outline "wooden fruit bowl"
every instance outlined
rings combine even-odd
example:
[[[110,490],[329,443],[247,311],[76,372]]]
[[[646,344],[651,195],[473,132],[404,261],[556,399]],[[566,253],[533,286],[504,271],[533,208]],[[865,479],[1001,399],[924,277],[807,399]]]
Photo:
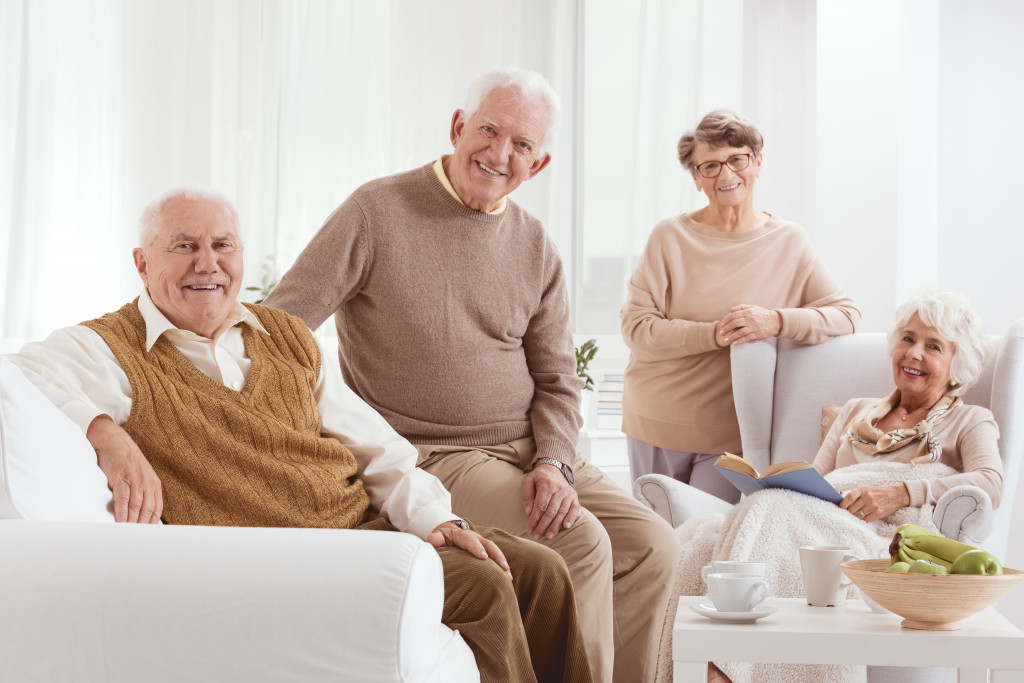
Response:
[[[943,575],[885,572],[891,561],[884,559],[846,561],[840,565],[841,570],[866,594],[880,605],[904,618],[902,627],[925,630],[957,630],[962,626],[959,620],[974,614],[991,605],[1024,579],[1024,572],[1004,567],[1003,575]]]

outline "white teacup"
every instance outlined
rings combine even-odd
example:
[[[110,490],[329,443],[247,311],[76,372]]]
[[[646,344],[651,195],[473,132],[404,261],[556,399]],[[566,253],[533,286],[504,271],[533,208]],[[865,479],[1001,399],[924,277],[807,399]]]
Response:
[[[770,586],[762,577],[754,574],[730,573],[709,573],[706,578],[710,596],[715,608],[719,612],[738,612],[745,613],[753,611],[755,607],[771,596]]]
[[[845,604],[847,592],[852,583],[842,572],[839,566],[844,561],[859,559],[852,554],[851,547],[834,545],[799,547],[800,561],[807,604],[814,606],[841,606]]]
[[[762,562],[753,562],[724,560],[726,561],[714,561],[709,565],[704,566],[701,571],[702,579],[706,582],[709,574],[714,573],[737,573],[754,575],[764,577],[766,573],[766,563]]]

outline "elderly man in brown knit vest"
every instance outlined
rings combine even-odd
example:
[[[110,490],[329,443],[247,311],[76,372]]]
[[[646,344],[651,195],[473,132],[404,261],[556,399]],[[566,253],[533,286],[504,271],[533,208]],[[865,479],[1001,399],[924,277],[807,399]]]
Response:
[[[455,511],[479,522],[543,542],[563,556],[573,578],[587,651],[596,681],[640,682],[654,679],[661,631],[679,557],[679,543],[671,527],[579,455],[581,380],[576,376],[563,265],[542,224],[506,196],[546,167],[560,112],[558,98],[543,76],[519,69],[503,69],[484,75],[471,87],[465,108],[454,112],[449,130],[454,152],[411,171],[373,181],[356,190],[327,220],[266,302],[301,317],[314,329],[334,314],[345,381],[419,449],[419,466],[437,476],[452,493]]]
[[[242,273],[242,246],[235,209],[221,196],[199,187],[171,192],[155,201],[142,216],[140,246],[132,254],[146,289],[138,299],[101,318],[55,332],[44,342],[28,345],[14,359],[67,415],[82,425],[113,491],[117,521],[215,525],[351,528],[408,531],[433,544],[442,558],[445,580],[444,624],[459,630],[475,654],[483,681],[591,681],[570,578],[562,558],[547,548],[486,527],[471,529],[451,511],[449,494],[435,477],[416,467],[417,450],[344,385],[338,367],[324,362],[319,344],[302,320],[274,308],[237,303]]]

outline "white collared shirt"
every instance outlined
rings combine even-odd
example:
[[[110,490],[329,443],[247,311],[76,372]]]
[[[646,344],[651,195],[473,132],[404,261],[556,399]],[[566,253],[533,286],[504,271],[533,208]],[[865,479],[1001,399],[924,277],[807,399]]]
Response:
[[[441,523],[458,518],[451,511],[450,495],[437,478],[415,466],[418,451],[343,383],[335,353],[325,353],[320,340],[321,370],[315,391],[322,422],[322,435],[339,440],[355,455],[361,478],[374,508],[389,518],[392,524],[423,539]],[[30,343],[10,358],[37,387],[85,432],[95,417],[106,413],[120,426],[127,421],[132,405],[131,384],[107,344],[92,329],[79,325],[58,330],[41,342]],[[174,327],[143,291],[138,306],[146,325],[146,348],[150,350],[162,334],[200,371],[231,389],[241,392],[252,364],[245,351],[241,324],[246,324],[266,335],[266,331],[249,309],[236,302],[225,323],[211,339]]]

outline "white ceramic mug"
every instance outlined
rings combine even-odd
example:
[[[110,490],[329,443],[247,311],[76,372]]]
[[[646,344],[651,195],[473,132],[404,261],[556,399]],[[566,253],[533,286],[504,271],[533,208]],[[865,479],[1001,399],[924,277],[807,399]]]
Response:
[[[709,574],[714,573],[734,573],[749,574],[764,577],[766,573],[766,563],[762,562],[735,561],[727,560],[725,561],[714,561],[709,565],[704,566],[701,571],[702,579],[706,582]]]
[[[834,545],[799,547],[800,561],[807,604],[814,606],[841,606],[845,604],[847,592],[852,583],[842,572],[839,566],[844,561],[859,559],[852,554],[851,547]]]
[[[771,592],[769,584],[760,576],[752,574],[732,573],[709,573],[706,578],[710,596],[716,610],[720,612],[733,612],[748,613],[770,596]]]

